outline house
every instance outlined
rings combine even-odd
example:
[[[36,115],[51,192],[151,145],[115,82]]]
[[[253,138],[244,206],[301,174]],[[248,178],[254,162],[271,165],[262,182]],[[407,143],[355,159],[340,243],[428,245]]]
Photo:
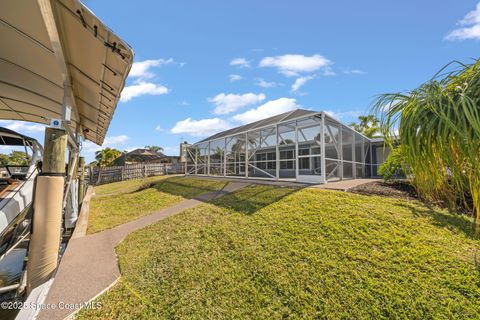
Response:
[[[162,153],[163,152],[158,152],[143,148],[139,148],[123,154],[114,160],[114,164],[118,166],[123,166],[128,164],[147,163],[169,163],[174,164],[179,163],[180,157],[176,156],[168,156]]]
[[[218,133],[186,147],[186,174],[203,175],[295,181],[309,183],[325,183],[338,180],[375,177],[379,165],[384,162],[387,151],[381,138],[371,139],[340,122],[324,112],[298,109]]]

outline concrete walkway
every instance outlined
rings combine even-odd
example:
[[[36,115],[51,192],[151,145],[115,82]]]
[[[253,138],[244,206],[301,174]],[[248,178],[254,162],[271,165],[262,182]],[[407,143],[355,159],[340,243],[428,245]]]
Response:
[[[263,179],[245,178],[226,177],[218,176],[200,176],[188,175],[187,178],[196,178],[206,180],[222,181],[237,182],[242,182],[251,184],[264,185],[269,185],[283,187],[305,187],[312,186],[312,184],[309,184],[297,182],[292,179],[291,181],[287,180],[279,180],[279,181]]]
[[[312,187],[320,189],[325,189],[343,191],[347,191],[352,188],[368,183],[376,181],[379,181],[379,179],[368,179],[364,178],[366,179],[359,179],[341,180],[337,181],[329,182],[325,184],[320,184],[312,186]]]
[[[307,187],[312,188],[325,189],[343,191],[347,191],[352,188],[368,183],[375,181],[380,181],[380,179],[364,178],[354,179],[350,179],[335,181],[331,181],[327,183],[323,184],[310,184],[284,180],[275,181],[271,180],[254,179],[250,179],[229,177],[199,176],[189,176],[189,178],[193,178],[197,177],[202,179],[206,179],[218,181],[242,181],[250,184],[254,184],[269,185],[283,187],[297,187],[303,188]]]
[[[241,181],[230,182],[223,190],[205,194],[192,199],[185,200],[175,205],[108,230],[91,235],[77,236],[71,239],[62,259],[51,288],[44,304],[83,304],[95,298],[114,285],[121,275],[118,265],[115,248],[128,234],[170,216],[226,194],[242,188],[251,183]],[[57,309],[41,310],[38,319],[53,320],[66,318],[77,312],[79,309]]]

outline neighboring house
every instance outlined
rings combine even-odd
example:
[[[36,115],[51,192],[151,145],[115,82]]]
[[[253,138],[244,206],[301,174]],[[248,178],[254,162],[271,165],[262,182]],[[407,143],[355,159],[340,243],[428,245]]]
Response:
[[[140,148],[129,152],[128,153],[124,153],[116,159],[114,160],[114,164],[118,166],[123,166],[128,164],[149,163],[169,163],[174,164],[179,163],[179,158],[181,157],[175,156],[170,156],[166,155],[161,152],[157,152],[146,149]]]

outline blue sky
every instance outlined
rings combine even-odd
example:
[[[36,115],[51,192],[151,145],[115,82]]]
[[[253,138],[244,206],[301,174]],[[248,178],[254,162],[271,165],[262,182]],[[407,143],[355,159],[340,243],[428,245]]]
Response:
[[[453,60],[468,62],[478,57],[480,38],[480,7],[477,0],[373,1],[312,1],[253,0],[231,1],[103,1],[84,1],[88,7],[116,33],[132,46],[135,52],[135,63],[112,122],[104,145],[122,150],[149,145],[161,145],[168,154],[177,154],[180,140],[194,142],[211,133],[297,107],[331,112],[347,124],[359,115],[368,113],[371,102],[377,94],[411,89],[428,79],[445,64]],[[43,131],[37,126],[7,123],[19,131],[36,137],[42,142]],[[84,151],[89,161],[93,160],[93,153],[98,147],[86,141]]]

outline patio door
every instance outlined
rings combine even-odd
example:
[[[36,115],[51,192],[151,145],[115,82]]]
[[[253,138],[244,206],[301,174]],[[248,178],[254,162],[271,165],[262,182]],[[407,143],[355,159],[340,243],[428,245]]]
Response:
[[[321,131],[321,126],[320,122],[310,122],[303,126],[297,126],[296,131],[296,147],[297,151],[296,178],[297,182],[312,183],[323,183],[323,175],[321,153],[322,148],[321,147],[322,140]]]

